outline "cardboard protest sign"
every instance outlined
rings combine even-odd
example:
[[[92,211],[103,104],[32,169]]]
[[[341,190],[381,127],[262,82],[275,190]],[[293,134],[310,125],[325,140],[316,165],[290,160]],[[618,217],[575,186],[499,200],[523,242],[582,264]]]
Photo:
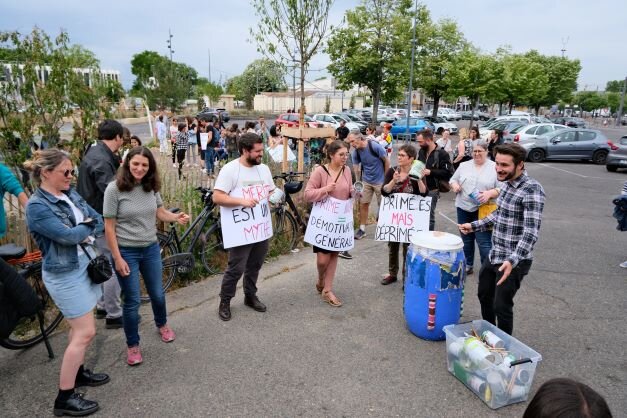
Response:
[[[314,203],[310,216],[305,235],[304,241],[318,247],[331,251],[343,251],[352,249],[354,245],[353,216],[353,204],[352,200],[340,200],[332,197],[328,197],[323,200]]]
[[[423,231],[429,231],[429,222],[431,203],[431,197],[423,197],[416,195],[404,193],[395,193],[382,198],[375,235],[375,241],[382,241],[409,243],[413,233]]]
[[[235,189],[231,191],[230,196],[251,199],[256,199],[260,201],[254,208],[247,208],[242,206],[232,207],[220,207],[220,217],[224,248],[230,248],[262,241],[271,238],[273,234],[270,207],[268,203],[268,185],[258,184]]]
[[[207,145],[208,141],[208,133],[201,132],[200,135],[200,142],[201,148],[202,150],[206,150]]]
[[[269,155],[274,162],[282,162],[283,160],[283,146],[276,146],[273,148],[268,148],[267,151]],[[287,152],[287,161],[295,161],[296,157],[291,149],[291,148],[288,147]]]

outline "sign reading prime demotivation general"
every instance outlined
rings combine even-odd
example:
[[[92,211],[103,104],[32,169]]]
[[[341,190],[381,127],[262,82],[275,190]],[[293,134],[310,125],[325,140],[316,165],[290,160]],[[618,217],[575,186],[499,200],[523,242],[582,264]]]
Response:
[[[382,198],[375,235],[375,241],[382,241],[409,243],[413,234],[417,232],[429,230],[429,220],[431,204],[431,197],[423,197],[416,195],[404,193],[395,193],[391,195]]]
[[[249,199],[257,199],[259,202],[254,208],[249,208],[241,206],[233,207],[220,207],[220,217],[224,248],[230,248],[262,241],[271,238],[273,234],[270,209],[267,198],[268,194],[266,185],[251,185],[232,190],[229,196],[238,197],[243,197]]]
[[[332,197],[328,197],[323,200],[314,203],[309,219],[304,239],[304,241],[317,247],[331,251],[344,251],[352,249],[354,245],[353,204],[353,200],[340,200]]]

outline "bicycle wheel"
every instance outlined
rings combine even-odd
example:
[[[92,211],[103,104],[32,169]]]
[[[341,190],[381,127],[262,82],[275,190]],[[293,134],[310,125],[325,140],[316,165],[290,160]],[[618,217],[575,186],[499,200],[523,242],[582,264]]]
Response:
[[[209,229],[201,238],[202,242],[201,251],[201,259],[204,267],[208,274],[211,275],[219,274],[223,272],[228,262],[228,252],[223,248],[223,244],[221,230],[219,223],[214,223]]]
[[[63,320],[63,316],[48,293],[43,282],[41,275],[41,263],[37,263],[30,266],[22,275],[35,292],[42,302],[43,310],[42,310],[44,322],[43,327],[46,336],[50,335],[61,322]],[[8,338],[0,340],[0,345],[6,348],[15,350],[27,348],[35,345],[43,340],[43,335],[41,332],[38,317],[33,315],[33,317],[21,319],[14,330]]]
[[[176,245],[172,242],[168,242],[168,235],[158,232],[157,237],[159,242],[161,253],[161,260],[177,253]],[[164,265],[162,276],[162,284],[164,292],[171,286],[177,274],[176,267]],[[150,298],[144,282],[143,277],[140,272],[140,297],[142,302],[146,302],[150,300]]]
[[[298,236],[298,230],[296,222],[293,216],[289,211],[283,210],[275,211],[272,214],[273,237],[271,238],[270,247],[268,254],[270,256],[277,256],[288,252],[295,248]]]

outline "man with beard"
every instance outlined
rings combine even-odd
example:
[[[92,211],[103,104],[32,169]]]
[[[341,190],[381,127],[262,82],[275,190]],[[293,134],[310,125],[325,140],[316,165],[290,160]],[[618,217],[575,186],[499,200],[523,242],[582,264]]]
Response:
[[[422,161],[425,165],[423,173],[428,190],[428,196],[432,197],[429,226],[429,230],[434,230],[435,226],[435,210],[439,194],[439,184],[440,180],[447,181],[451,178],[454,172],[449,153],[438,147],[434,140],[432,131],[425,129],[417,133],[417,141],[419,145],[418,160]]]
[[[214,187],[213,201],[217,205],[229,208],[241,207],[246,208],[253,208],[272,193],[275,187],[270,169],[265,164],[261,164],[264,148],[262,138],[253,132],[242,134],[238,143],[240,157],[226,164],[220,171]],[[243,274],[244,304],[259,312],[266,312],[266,306],[258,299],[256,282],[269,247],[269,239],[261,241],[229,248],[228,265],[223,277],[218,314],[223,321],[231,320],[230,300],[235,296],[237,283]],[[241,193],[244,188],[255,186],[256,193]]]
[[[485,218],[474,222],[459,225],[460,231],[465,234],[475,231],[484,231],[492,227],[492,248],[479,273],[478,297],[480,302],[483,319],[498,326],[502,330],[511,335],[513,330],[513,299],[524,277],[529,272],[532,262],[532,251],[538,237],[545,200],[544,190],[538,182],[528,176],[524,168],[525,150],[518,143],[495,146],[495,158],[498,181],[505,182],[505,187],[499,194],[497,201],[497,209]]]

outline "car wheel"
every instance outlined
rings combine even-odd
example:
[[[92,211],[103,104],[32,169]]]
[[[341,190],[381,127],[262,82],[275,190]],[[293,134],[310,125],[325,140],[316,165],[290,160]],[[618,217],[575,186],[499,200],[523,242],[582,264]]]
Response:
[[[543,161],[545,157],[545,152],[541,149],[532,149],[528,154],[528,160],[531,162],[539,162]]]
[[[617,166],[613,165],[606,165],[606,168],[608,172],[616,172],[618,168]]]
[[[608,153],[608,151],[604,150],[599,150],[594,153],[592,157],[592,161],[596,164],[603,165],[605,165],[607,159]]]

